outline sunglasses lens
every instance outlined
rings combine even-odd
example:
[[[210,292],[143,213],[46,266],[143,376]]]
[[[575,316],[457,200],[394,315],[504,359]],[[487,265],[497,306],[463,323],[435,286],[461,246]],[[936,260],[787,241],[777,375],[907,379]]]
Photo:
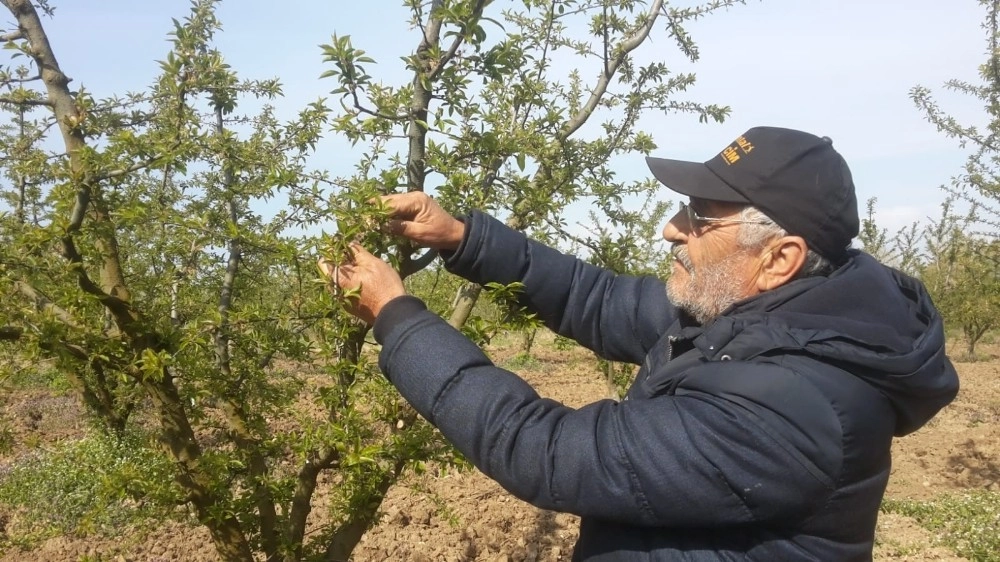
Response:
[[[689,229],[690,232],[695,232],[700,221],[698,216],[691,206],[685,203],[681,203],[682,209],[687,218]]]

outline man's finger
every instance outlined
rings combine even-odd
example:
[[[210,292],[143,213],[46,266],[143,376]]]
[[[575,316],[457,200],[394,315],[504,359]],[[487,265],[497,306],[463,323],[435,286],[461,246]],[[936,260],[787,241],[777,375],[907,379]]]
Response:
[[[332,278],[334,273],[335,267],[331,262],[321,257],[318,261],[318,266],[322,274],[328,278]]]
[[[349,245],[350,259],[348,263],[351,265],[356,265],[359,258],[366,260],[375,258],[375,256],[368,251],[364,246],[357,242],[351,242]]]
[[[416,215],[423,207],[423,201],[426,195],[420,192],[408,192],[410,193],[386,195],[381,198],[383,203],[389,210],[389,217],[411,217]]]
[[[398,219],[392,219],[386,223],[386,227],[389,233],[400,236],[405,236],[411,222],[409,221]]]
[[[400,211],[399,209],[401,204],[399,200],[402,194],[392,194],[388,195],[380,196],[381,204],[388,209],[390,217],[397,215]]]

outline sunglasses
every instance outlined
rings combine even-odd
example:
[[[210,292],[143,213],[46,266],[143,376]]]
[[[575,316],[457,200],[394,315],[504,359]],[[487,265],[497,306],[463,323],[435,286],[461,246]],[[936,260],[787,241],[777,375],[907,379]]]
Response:
[[[764,225],[770,223],[763,221],[753,221],[731,218],[722,218],[706,217],[701,215],[687,203],[681,202],[679,211],[686,215],[691,232],[699,232],[703,224],[715,224],[719,225],[726,224],[745,224]]]

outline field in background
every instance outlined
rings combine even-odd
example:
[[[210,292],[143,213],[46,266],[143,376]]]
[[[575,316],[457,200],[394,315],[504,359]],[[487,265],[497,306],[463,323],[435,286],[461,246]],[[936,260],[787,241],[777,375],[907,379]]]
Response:
[[[4,547],[0,562],[30,559],[79,562],[118,561],[217,560],[206,532],[181,516],[168,521],[143,519],[143,506],[127,503],[95,515],[85,508],[95,492],[81,481],[91,474],[81,472],[85,464],[50,460],[53,454],[76,446],[90,431],[79,406],[58,380],[42,368],[27,368],[0,383],[0,540]],[[1000,560],[1000,416],[1000,344],[983,345],[981,361],[957,363],[963,387],[957,400],[921,431],[895,441],[892,475],[878,531],[876,560]],[[512,497],[475,470],[442,472],[433,470],[421,475],[410,475],[403,484],[393,489],[383,506],[383,521],[364,538],[354,555],[357,561],[405,560],[420,561],[568,561],[576,535],[576,517],[537,510]],[[519,355],[521,336],[503,337],[488,350],[497,363],[523,375],[543,395],[576,407],[608,395],[608,387],[591,354],[579,348],[566,349],[541,331],[528,358]],[[52,513],[53,525],[27,524],[25,510],[10,505],[32,495],[65,506]],[[57,524],[75,516],[92,518],[82,522],[94,532],[82,536],[56,532]],[[49,478],[9,486],[25,464],[45,471]],[[99,465],[114,452],[84,446],[80,453]]]

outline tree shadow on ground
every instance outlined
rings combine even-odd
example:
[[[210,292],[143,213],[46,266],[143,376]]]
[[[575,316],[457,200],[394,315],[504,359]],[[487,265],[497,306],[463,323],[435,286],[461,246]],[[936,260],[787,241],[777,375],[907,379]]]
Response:
[[[957,478],[965,488],[987,488],[992,489],[1000,487],[1000,459],[995,451],[988,451],[971,438],[957,446],[957,452],[948,457],[948,467],[958,474]]]

